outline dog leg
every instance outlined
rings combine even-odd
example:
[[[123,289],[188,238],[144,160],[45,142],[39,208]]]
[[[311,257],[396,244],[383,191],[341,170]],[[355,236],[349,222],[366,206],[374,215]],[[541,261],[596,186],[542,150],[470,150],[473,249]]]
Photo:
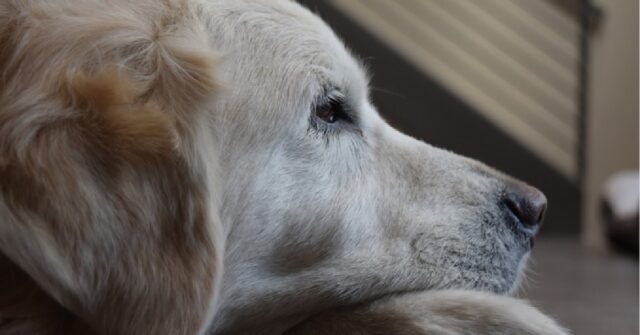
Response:
[[[352,308],[330,311],[311,318],[288,332],[287,335],[359,334],[378,335],[386,334],[431,335],[495,334],[500,335],[564,335],[569,334],[553,320],[536,309],[523,300],[481,292],[452,290],[411,293],[390,297]]]

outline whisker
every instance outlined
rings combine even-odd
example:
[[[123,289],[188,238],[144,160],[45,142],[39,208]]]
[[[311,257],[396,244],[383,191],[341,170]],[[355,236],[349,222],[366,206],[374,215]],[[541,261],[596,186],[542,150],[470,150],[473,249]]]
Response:
[[[374,87],[370,87],[371,91],[379,92],[382,93],[386,94],[406,100],[407,98],[404,96],[398,93],[385,89]]]

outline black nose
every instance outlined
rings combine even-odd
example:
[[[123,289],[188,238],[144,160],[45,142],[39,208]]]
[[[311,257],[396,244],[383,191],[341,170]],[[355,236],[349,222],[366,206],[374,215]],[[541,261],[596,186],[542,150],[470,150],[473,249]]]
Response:
[[[542,224],[547,206],[547,200],[544,194],[536,188],[525,184],[518,184],[509,190],[504,201],[507,208],[516,218],[521,228],[523,228],[528,231],[536,232],[538,227]]]

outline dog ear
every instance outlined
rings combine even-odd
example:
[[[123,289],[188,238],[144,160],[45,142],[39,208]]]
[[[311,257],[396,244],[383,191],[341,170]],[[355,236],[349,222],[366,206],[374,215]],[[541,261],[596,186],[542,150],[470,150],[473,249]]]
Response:
[[[224,242],[218,214],[215,182],[216,144],[210,133],[216,120],[204,113],[217,87],[214,79],[215,57],[196,9],[181,2],[147,3],[143,1],[80,2],[53,4],[49,2],[16,0],[0,2],[0,251],[29,275],[48,296],[101,334],[200,334],[211,316],[220,275]],[[0,318],[12,315],[0,306]]]

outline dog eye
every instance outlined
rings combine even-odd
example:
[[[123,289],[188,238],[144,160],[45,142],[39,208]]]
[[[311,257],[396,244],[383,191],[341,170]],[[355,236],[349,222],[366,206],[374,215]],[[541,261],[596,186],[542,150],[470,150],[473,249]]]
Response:
[[[322,104],[317,107],[315,113],[317,117],[328,124],[332,124],[337,122],[341,120],[345,121],[349,121],[351,120],[348,114],[345,109],[344,103],[338,98],[329,97],[326,102]]]

